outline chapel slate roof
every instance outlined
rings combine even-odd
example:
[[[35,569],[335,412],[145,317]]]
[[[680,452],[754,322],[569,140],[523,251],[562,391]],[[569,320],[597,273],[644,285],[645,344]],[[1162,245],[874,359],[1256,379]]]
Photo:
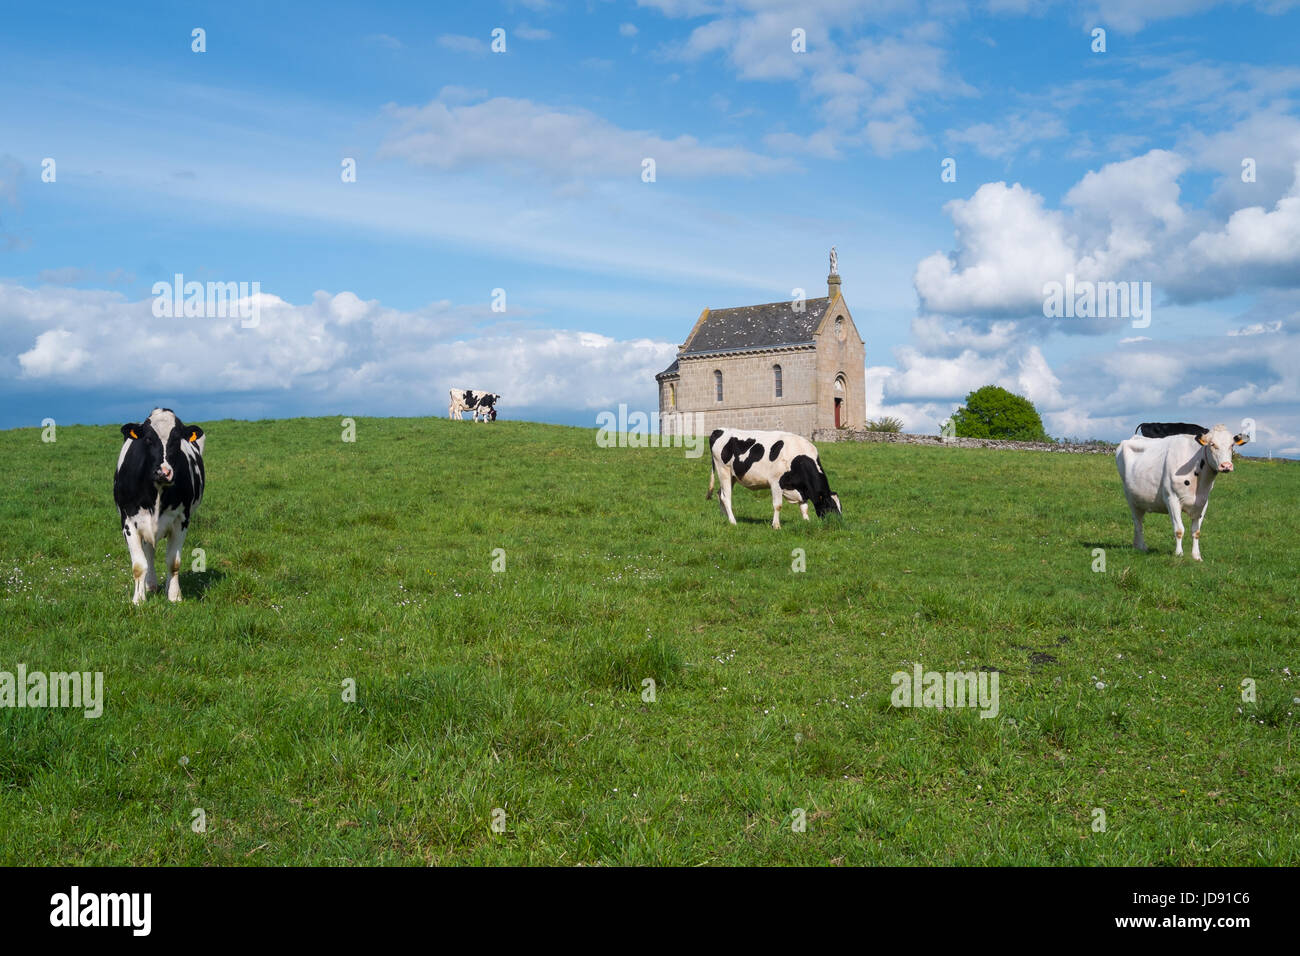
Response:
[[[679,373],[679,361],[675,358],[670,366],[655,376],[657,380]]]
[[[771,303],[710,311],[681,354],[685,356],[725,351],[752,350],[811,343],[814,332],[830,302],[830,298],[805,299],[803,312],[797,312],[789,300]]]

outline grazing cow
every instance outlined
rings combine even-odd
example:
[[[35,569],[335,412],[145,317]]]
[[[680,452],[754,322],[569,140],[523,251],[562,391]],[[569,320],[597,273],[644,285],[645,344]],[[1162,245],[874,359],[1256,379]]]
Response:
[[[1170,515],[1175,537],[1175,557],[1183,554],[1183,512],[1192,517],[1192,558],[1200,562],[1199,534],[1215,479],[1219,474],[1233,471],[1232,454],[1234,446],[1244,445],[1250,438],[1245,434],[1232,435],[1225,425],[1220,424],[1211,429],[1179,423],[1143,423],[1135,436],[1120,443],[1116,453],[1116,462],[1134,522],[1134,548],[1146,551],[1142,520],[1147,512],[1164,512]]]
[[[171,602],[181,601],[179,578],[181,555],[188,524],[203,495],[205,480],[203,457],[205,437],[201,427],[183,424],[171,409],[155,408],[144,422],[124,424],[121,429],[124,438],[114,478],[114,498],[120,514],[122,531],[131,557],[134,582],[133,604],[143,602],[147,591],[158,590],[154,563],[156,546],[164,537],[169,539],[166,561],[168,578],[167,595]]]
[[[463,420],[461,412],[470,409],[473,413],[473,420],[477,422],[481,413],[484,421],[496,421],[497,413],[495,406],[501,396],[498,394],[468,390],[453,389],[450,392],[449,419]]]
[[[803,520],[808,520],[808,501],[812,502],[819,518],[831,512],[842,514],[839,499],[830,489],[827,477],[820,465],[818,451],[810,441],[791,433],[770,431],[743,431],[732,429],[716,429],[711,435],[712,468],[707,499],[712,497],[715,476],[719,482],[719,501],[724,516],[733,525],[736,521],[731,505],[732,477],[743,486],[755,490],[767,488],[771,491],[774,513],[771,526],[780,528],[779,514],[783,498],[799,504]]]

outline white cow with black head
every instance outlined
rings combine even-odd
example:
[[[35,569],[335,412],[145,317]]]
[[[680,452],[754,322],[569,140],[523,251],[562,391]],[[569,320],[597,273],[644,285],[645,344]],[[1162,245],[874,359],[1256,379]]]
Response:
[[[203,457],[205,437],[201,427],[184,424],[171,409],[155,408],[144,422],[124,424],[121,429],[124,438],[114,478],[114,496],[131,559],[134,582],[133,604],[142,602],[148,592],[158,588],[155,566],[155,546],[167,537],[168,600],[181,601],[179,577],[182,550],[188,524],[203,495],[205,480]]]
[[[1210,429],[1187,423],[1142,423],[1133,437],[1120,443],[1116,453],[1116,462],[1134,523],[1134,548],[1146,551],[1142,522],[1146,513],[1157,512],[1170,514],[1175,537],[1175,556],[1183,555],[1184,513],[1192,518],[1192,558],[1200,562],[1199,535],[1215,480],[1220,474],[1234,471],[1232,456],[1234,447],[1244,445],[1250,438],[1245,434],[1234,434],[1222,423]]]
[[[715,476],[719,483],[719,501],[724,516],[733,525],[736,521],[731,505],[732,478],[751,490],[770,489],[774,511],[772,527],[780,528],[779,513],[783,499],[799,504],[802,517],[808,521],[808,504],[810,500],[820,518],[831,512],[842,514],[838,496],[831,491],[826,475],[821,466],[817,449],[810,441],[794,434],[776,431],[745,431],[733,429],[716,429],[711,435],[712,468],[707,499],[712,497]]]

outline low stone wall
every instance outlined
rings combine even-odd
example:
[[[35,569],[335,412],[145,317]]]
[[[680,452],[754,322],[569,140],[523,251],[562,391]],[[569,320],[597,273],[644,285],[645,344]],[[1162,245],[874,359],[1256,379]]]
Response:
[[[863,430],[823,428],[812,431],[813,442],[834,442],[843,441],[878,442],[965,448],[985,448],[1011,450],[1028,450],[1072,453],[1115,454],[1114,446],[1101,443],[1073,444],[1044,443],[955,437],[944,439],[936,435],[926,435],[867,431]]]

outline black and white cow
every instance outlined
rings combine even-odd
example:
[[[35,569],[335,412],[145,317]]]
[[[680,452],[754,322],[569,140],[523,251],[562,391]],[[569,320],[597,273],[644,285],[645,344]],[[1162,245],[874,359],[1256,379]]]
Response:
[[[1233,449],[1250,441],[1247,434],[1233,434],[1223,423],[1210,428],[1184,423],[1142,423],[1133,437],[1120,443],[1116,452],[1116,462],[1134,525],[1134,548],[1146,551],[1142,522],[1146,513],[1166,513],[1170,516],[1175,538],[1175,556],[1183,555],[1184,513],[1192,519],[1192,559],[1202,561],[1199,545],[1201,528],[1216,479],[1221,474],[1234,472]]]
[[[820,464],[818,451],[810,441],[794,434],[774,431],[746,431],[731,429],[716,429],[710,436],[712,468],[707,499],[712,497],[715,476],[719,483],[719,501],[724,517],[733,525],[736,521],[731,505],[732,478],[751,490],[770,489],[774,512],[772,522],[774,528],[780,528],[779,513],[783,499],[798,503],[804,520],[808,520],[808,502],[812,502],[818,516],[822,517],[831,512],[842,514],[838,496],[831,491],[827,477]]]
[[[124,438],[114,478],[114,499],[119,510],[122,531],[131,557],[134,582],[133,604],[142,602],[148,591],[158,590],[155,568],[155,547],[164,537],[169,539],[166,559],[168,600],[181,601],[179,578],[182,548],[189,522],[203,495],[205,480],[203,457],[205,434],[199,426],[183,424],[171,409],[155,408],[144,422],[124,424],[121,429]]]
[[[463,420],[461,413],[466,410],[471,410],[473,414],[473,420],[477,422],[481,413],[484,421],[496,421],[497,413],[495,406],[501,396],[498,394],[468,390],[463,390],[452,388],[450,392],[449,419]]]

